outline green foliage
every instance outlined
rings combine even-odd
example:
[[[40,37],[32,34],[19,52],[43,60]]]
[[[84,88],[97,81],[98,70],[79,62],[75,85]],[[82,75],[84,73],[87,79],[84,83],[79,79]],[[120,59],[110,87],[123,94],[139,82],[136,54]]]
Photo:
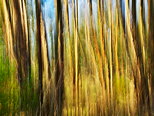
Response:
[[[9,115],[10,113],[13,114],[17,112],[18,112],[19,108],[19,86],[17,80],[18,79],[14,77],[15,73],[15,67],[11,64],[10,63],[8,57],[6,57],[6,54],[3,54],[5,50],[5,46],[4,45],[0,45],[1,48],[0,53],[0,115]]]
[[[20,89],[20,85],[17,76],[15,64],[10,62],[10,61],[7,55],[6,56],[5,47],[3,40],[0,43],[0,116],[6,115],[10,115],[10,114],[14,115],[20,113],[21,109],[21,103],[23,107],[22,110],[24,110],[26,112],[30,112],[32,113],[36,111],[38,102],[37,88],[34,88],[34,75],[29,76],[22,86],[25,88],[21,93]],[[25,99],[22,101],[24,101],[23,103],[19,102],[22,100],[20,99]],[[22,93],[22,97],[20,96]]]

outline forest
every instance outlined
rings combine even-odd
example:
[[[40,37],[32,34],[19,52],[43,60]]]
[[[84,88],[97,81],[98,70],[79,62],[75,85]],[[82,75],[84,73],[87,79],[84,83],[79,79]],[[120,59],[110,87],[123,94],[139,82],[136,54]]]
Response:
[[[154,0],[0,0],[0,116],[154,116]]]

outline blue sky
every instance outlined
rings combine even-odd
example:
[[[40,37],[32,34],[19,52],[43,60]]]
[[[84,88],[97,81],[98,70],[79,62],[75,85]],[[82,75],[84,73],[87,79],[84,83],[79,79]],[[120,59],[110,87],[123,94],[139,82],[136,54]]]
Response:
[[[41,0],[42,5],[42,9],[43,13],[46,23],[49,26],[51,22],[53,26],[55,18],[54,13],[55,15],[54,10],[54,0]],[[79,4],[79,21],[80,23],[83,19],[82,20],[81,16],[84,16],[88,14],[88,5],[87,0],[78,0]],[[93,0],[93,13],[94,11],[93,15],[94,13],[96,18],[97,7],[97,5],[96,1],[98,0]],[[122,5],[123,13],[123,17],[126,13],[125,12],[125,1],[127,0],[122,0]],[[148,11],[147,8],[147,0],[144,0],[145,4],[145,10],[146,8],[145,13],[146,13],[145,16],[146,14],[146,18],[148,13],[146,12]],[[140,8],[139,9],[140,0],[137,0],[137,11],[138,12]],[[72,14],[71,11],[72,11],[71,8],[71,1],[73,0],[69,0],[70,11],[70,15]],[[115,2],[115,0],[111,0],[113,4],[113,7]],[[137,16],[138,18],[138,14],[140,13],[137,13]],[[108,0],[105,1],[108,2]],[[132,2],[132,0],[129,1]],[[114,9],[114,7],[112,8]]]
[[[51,18],[53,22],[55,16],[54,15],[54,0],[41,0],[42,6],[42,10],[44,15],[47,22],[50,22]],[[87,14],[87,10],[86,10],[88,7],[87,0],[78,0],[79,2],[79,18],[81,14],[82,16]],[[96,1],[98,0],[93,0],[93,11],[95,15],[97,13],[95,13],[97,9]],[[122,3],[123,15],[127,14],[125,12],[125,1],[127,0],[122,0]],[[145,13],[146,17],[148,13],[147,14],[148,9],[147,9],[148,7],[147,0],[144,0],[145,4],[145,11],[146,15]],[[137,4],[136,2],[137,6],[137,11],[138,12],[140,8],[139,6],[140,2],[140,0],[137,0]],[[71,7],[71,0],[69,0],[69,4]],[[114,1],[116,0],[112,0],[112,3],[116,3]],[[138,16],[138,14],[140,13],[137,13],[137,18]],[[132,2],[132,0],[129,1]],[[107,1],[109,0],[105,0]],[[70,10],[71,12],[71,9]]]
[[[56,27],[54,26],[55,22],[55,13],[54,4],[54,0],[43,0],[41,1],[42,5],[41,9],[42,7],[43,17],[45,21],[45,23],[47,34],[46,32],[47,36],[47,39],[48,43],[47,41],[48,45],[48,49],[51,50],[51,35],[54,35],[53,33],[55,32],[53,31],[51,33],[51,28],[53,30],[53,27]],[[49,57],[51,58],[51,54],[49,54],[50,56]]]
[[[41,0],[42,6],[42,10],[46,25],[47,30],[49,30],[49,29],[52,24],[52,28],[56,26],[54,26],[55,22],[55,13],[54,4],[54,0]],[[81,23],[83,19],[82,18],[88,14],[88,10],[86,9],[88,9],[88,5],[87,0],[79,0],[79,23]],[[93,0],[93,9],[93,13],[95,16],[95,20],[96,18],[97,6],[96,2],[94,2],[95,1],[97,0]],[[69,14],[71,18],[72,11],[74,11],[70,8],[72,8],[71,0],[69,0],[69,12],[71,14]]]

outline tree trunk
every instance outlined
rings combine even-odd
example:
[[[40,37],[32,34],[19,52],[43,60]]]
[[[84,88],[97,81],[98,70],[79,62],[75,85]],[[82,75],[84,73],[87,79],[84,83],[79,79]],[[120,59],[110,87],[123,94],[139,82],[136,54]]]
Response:
[[[43,102],[43,81],[42,83],[43,79],[43,64],[42,55],[42,51],[41,47],[42,49],[41,36],[41,24],[40,26],[41,20],[41,7],[40,0],[36,0],[36,22],[37,20],[36,25],[37,23],[36,27],[37,31],[36,29],[36,35],[37,49],[38,64],[38,75],[39,77],[38,82],[39,86],[38,91],[40,104],[39,108],[39,112],[41,115],[41,109]]]
[[[61,0],[56,0],[56,4],[57,6],[56,10],[57,16],[57,28],[56,26],[57,31],[56,34],[57,32],[55,39],[55,64],[56,68],[55,77],[56,93],[56,114],[57,116],[61,116],[62,114],[63,102],[64,86],[64,48],[63,31],[63,27],[62,6]]]

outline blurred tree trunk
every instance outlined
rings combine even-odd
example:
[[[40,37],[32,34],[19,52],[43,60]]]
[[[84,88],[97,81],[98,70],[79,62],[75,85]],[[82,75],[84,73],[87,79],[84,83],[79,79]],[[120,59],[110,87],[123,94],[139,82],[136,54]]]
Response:
[[[28,55],[27,40],[28,42],[27,37],[27,31],[26,33],[27,26],[24,21],[24,17],[22,17],[27,15],[25,14],[21,15],[21,12],[24,13],[26,12],[23,12],[23,6],[20,6],[24,4],[22,2],[18,0],[19,1],[14,1],[13,4],[15,16],[13,21],[14,31],[13,29],[14,35],[13,33],[14,37],[14,44],[16,45],[14,50],[17,62],[18,68],[18,75],[21,86],[23,82],[28,75]]]
[[[39,76],[38,82],[39,86],[38,91],[40,104],[39,109],[39,114],[41,111],[41,107],[43,103],[43,81],[42,83],[43,79],[43,64],[42,55],[42,51],[41,47],[42,49],[41,36],[41,24],[40,26],[41,20],[41,7],[40,0],[36,0],[35,3],[36,1],[36,35],[37,49],[38,64],[38,74],[39,72],[38,76]]]
[[[123,28],[125,32],[125,16],[126,14],[125,15],[126,6],[124,6],[125,4],[124,5],[125,1],[124,3],[125,0],[120,0],[120,8],[122,20]],[[132,0],[134,1],[136,0]]]
[[[92,16],[92,0],[89,0],[89,4],[90,12],[90,16]]]
[[[152,95],[151,98],[152,96],[152,103],[151,101],[152,108],[150,109],[154,109],[154,90],[153,92],[154,88],[154,51],[153,53],[154,47],[154,21],[153,23],[154,15],[154,1],[152,0],[148,0],[148,5],[149,9],[148,13],[149,12],[148,16],[149,14],[149,20],[148,18],[149,22],[149,40],[148,47],[149,47],[148,51],[150,54],[149,53],[150,63],[150,67],[149,65],[150,71],[150,76],[151,74],[150,79],[151,88],[152,92],[151,90]]]
[[[132,19],[133,21],[132,20],[134,27],[135,29],[136,21],[136,0],[132,0]],[[134,36],[135,36],[135,35],[134,34]]]
[[[137,12],[139,14],[137,11],[139,10],[137,9],[136,8],[137,4],[136,6],[137,1],[135,0],[133,0],[132,3],[132,21],[133,19],[132,25],[131,27],[133,31],[132,30],[133,37],[135,48],[136,53],[137,57],[137,61],[139,57],[139,53],[140,51],[139,52],[140,47],[139,36],[138,25],[137,14],[136,16]],[[140,109],[141,101],[140,96],[141,98],[140,89],[141,89],[139,75],[137,73],[137,67],[136,67],[133,72],[134,74],[134,82],[136,91],[137,99],[137,105],[138,115],[140,115]],[[141,69],[139,65],[139,69],[141,72]],[[139,61],[137,64],[141,65],[140,64]],[[139,20],[139,17],[138,18]]]
[[[47,62],[47,64],[48,70],[47,68],[48,72],[48,78],[50,81],[51,75],[51,71],[50,70],[51,66],[50,62],[49,49],[49,44],[47,36],[47,32],[45,22],[45,20],[42,16],[42,21],[44,29],[43,27],[43,30],[45,35],[44,39],[45,37],[46,50],[47,55],[46,53],[47,60],[46,58]]]
[[[139,14],[137,20],[135,32],[136,32],[136,36],[135,40],[136,42],[135,47],[136,45],[136,51],[138,62],[139,67],[141,76],[141,81],[140,85],[141,83],[140,87],[139,85],[140,91],[137,92],[141,93],[139,95],[140,97],[139,102],[140,110],[143,111],[139,113],[143,113],[144,110],[150,110],[150,102],[149,89],[148,85],[149,86],[148,78],[149,78],[147,70],[145,66],[146,66],[145,57],[145,35],[147,34],[143,33],[145,31],[144,18],[144,4],[143,0],[140,0],[140,4],[139,4],[141,9],[140,10],[139,8],[137,13]],[[145,106],[145,108],[142,107]]]
[[[25,9],[27,20],[25,23],[26,23],[27,27],[26,26],[27,30],[27,35],[28,33],[27,38],[28,38],[27,41],[28,43],[27,47],[28,51],[28,69],[29,73],[28,71],[29,82],[31,83],[31,68],[32,70],[31,65],[31,46],[30,33],[30,24],[29,26],[30,22],[28,19],[29,19],[29,16],[28,12],[27,14],[28,10],[26,6],[27,5],[27,1],[25,0],[23,2],[25,5]]]
[[[132,23],[131,27],[133,31],[132,30],[133,37],[135,44],[136,45],[137,44],[136,39],[136,0],[132,0],[132,14],[131,12],[132,16]],[[132,72],[134,73],[134,81],[136,82],[134,82],[137,93],[139,89],[138,86],[138,77],[136,76],[138,76],[136,72],[137,71]],[[135,52],[136,50],[138,48],[135,48]],[[136,46],[135,46],[135,47],[136,47]]]
[[[79,66],[78,61],[78,37],[79,39],[78,34],[78,0],[72,0],[73,4],[73,32],[74,30],[73,35],[74,33],[73,38],[73,57],[74,55],[73,62],[74,60],[73,65],[73,103],[75,107],[75,115],[77,112],[77,104],[78,100],[77,102],[78,99],[77,99],[79,96],[79,88],[78,86],[79,82],[78,73],[79,71],[78,64]]]
[[[56,112],[57,116],[61,116],[62,114],[63,102],[64,86],[64,48],[63,31],[63,24],[62,9],[62,5],[61,0],[55,0],[56,2],[57,7],[56,8],[57,18],[56,16],[57,20],[56,18],[57,24],[56,30],[57,28],[56,34],[57,32],[55,39],[55,63],[56,69],[55,76],[56,92]]]

